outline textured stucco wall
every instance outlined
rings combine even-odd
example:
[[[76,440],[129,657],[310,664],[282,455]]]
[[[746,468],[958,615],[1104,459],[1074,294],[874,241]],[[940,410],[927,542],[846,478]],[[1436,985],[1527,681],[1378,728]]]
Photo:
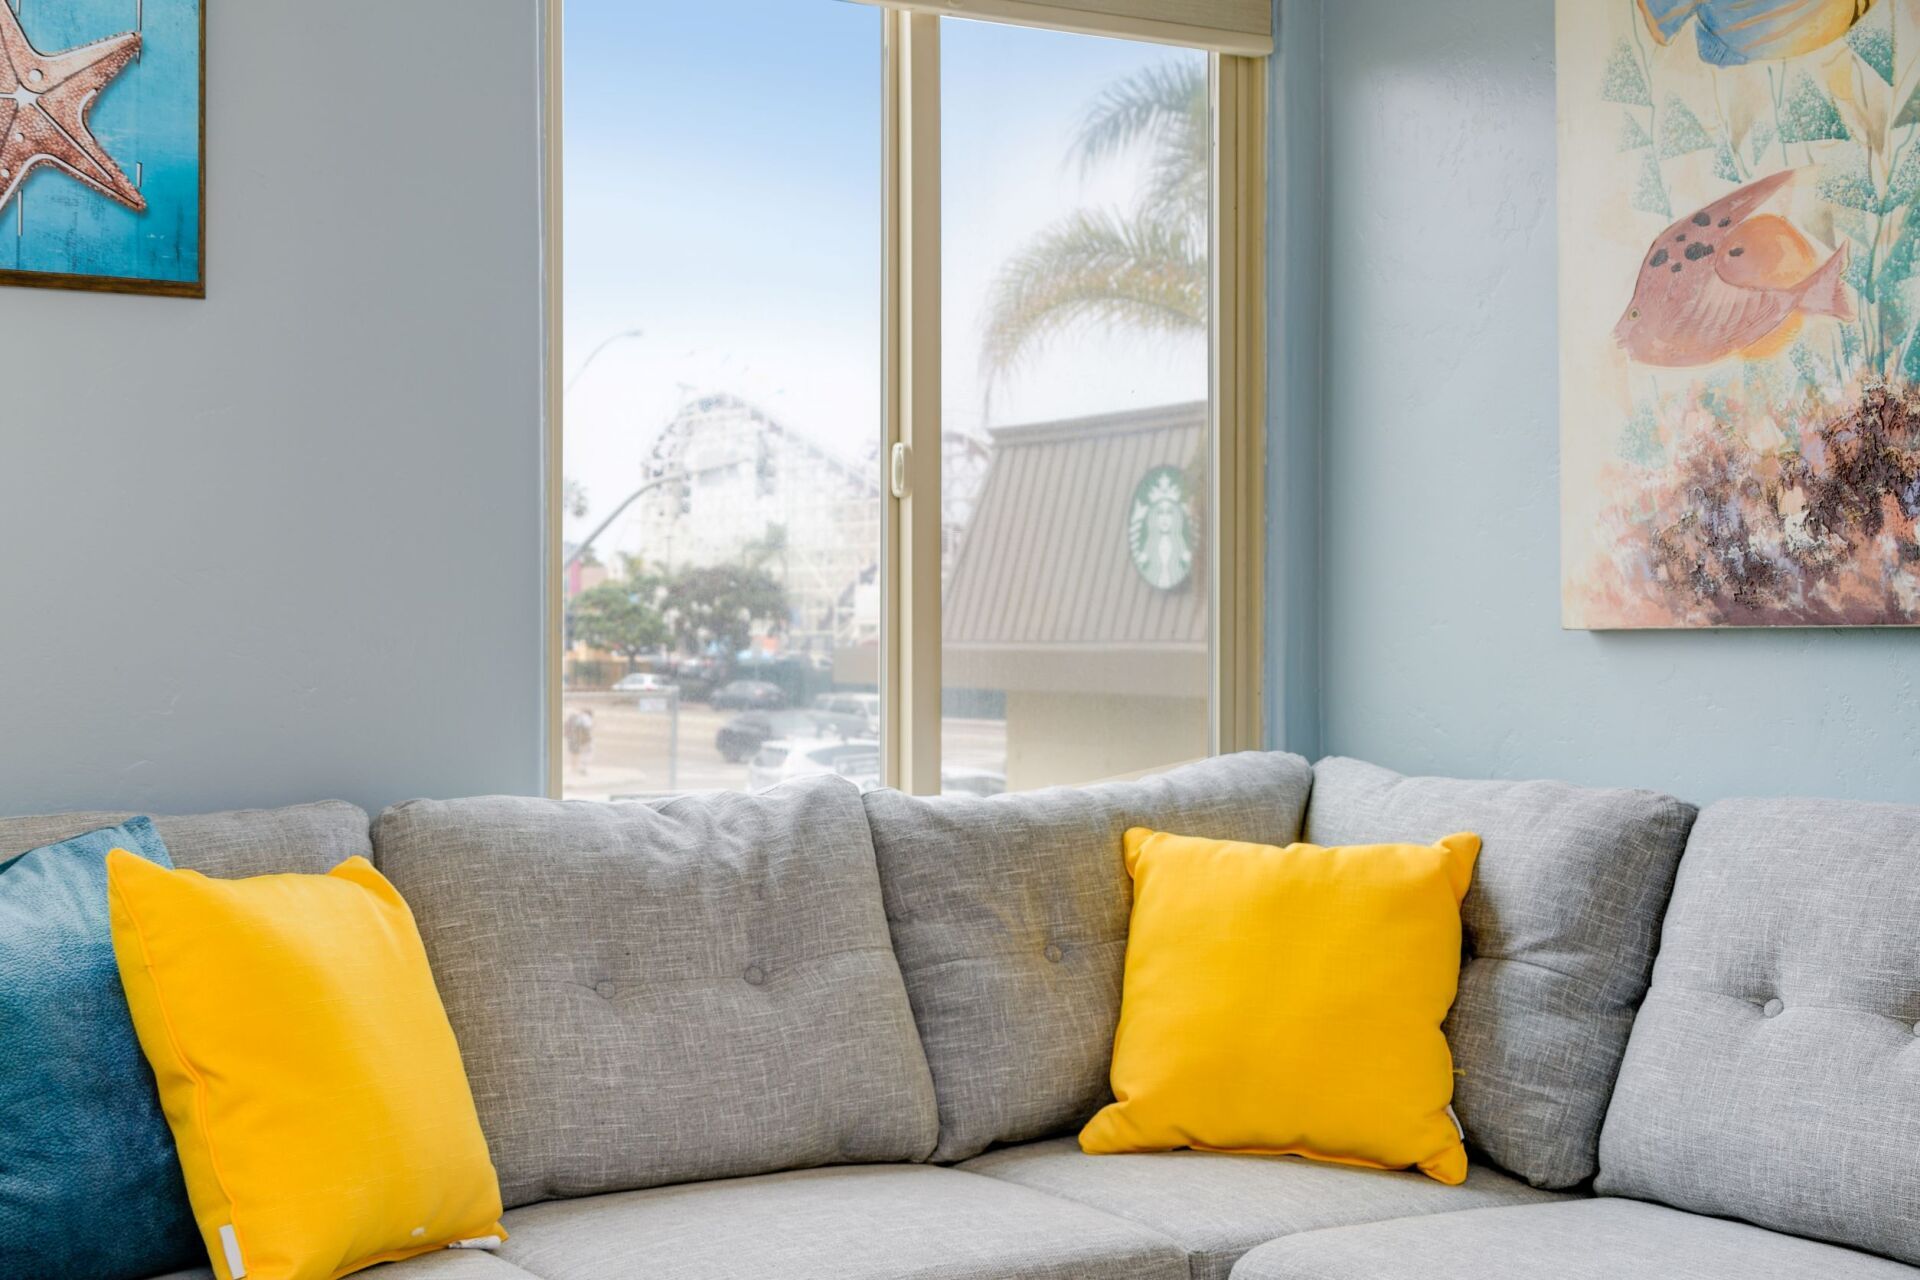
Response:
[[[192,302],[0,289],[0,814],[94,806],[174,812],[340,796],[374,807],[405,796],[540,790],[543,780],[538,125],[539,20],[535,5],[365,0],[299,5],[243,2],[209,4],[208,301]]]
[[[1553,5],[1551,0],[1468,0],[1445,4],[1340,0],[1324,10],[1326,340],[1320,657],[1322,747],[1405,770],[1480,776],[1558,776],[1581,782],[1653,786],[1702,802],[1730,794],[1799,793],[1920,800],[1920,634],[1900,632],[1576,633],[1558,627],[1556,249]]]

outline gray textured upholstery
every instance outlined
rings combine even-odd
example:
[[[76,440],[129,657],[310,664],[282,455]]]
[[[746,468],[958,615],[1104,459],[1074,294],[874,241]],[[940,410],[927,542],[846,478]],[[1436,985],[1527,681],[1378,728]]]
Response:
[[[1537,1186],[1565,1189],[1594,1176],[1601,1123],[1637,1007],[1647,987],[1662,914],[1695,810],[1676,799],[1649,792],[1582,789],[1552,782],[1474,782],[1406,777],[1358,761],[1331,758],[1317,764],[1305,839],[1322,845],[1435,840],[1455,831],[1476,831],[1484,843],[1462,911],[1467,944],[1458,997],[1445,1028],[1458,1073],[1454,1105],[1471,1147]]]
[[[237,811],[191,816],[153,816],[154,824],[177,866],[195,870],[216,878],[236,878],[275,873],[321,874],[353,856],[371,857],[367,813],[352,804],[330,801],[278,809]],[[96,812],[9,818],[0,818],[0,859],[126,821],[134,813]]]
[[[1233,1280],[1915,1280],[1914,1270],[1893,1262],[1744,1225],[1629,1201],[1600,1199],[1515,1209],[1494,1209],[1311,1233],[1273,1242],[1249,1253],[1233,1271]]]
[[[1305,761],[1295,756],[1252,753],[1218,758],[1140,781],[994,797],[915,798],[887,790],[866,796],[889,922],[940,1102],[939,1161],[965,1160],[995,1143],[1027,1141],[1077,1128],[1110,1098],[1109,1067],[1120,996],[1131,893],[1121,842],[1128,827],[1142,825],[1189,835],[1280,844],[1296,841],[1312,775]]]
[[[406,803],[384,812],[374,830],[380,865],[413,906],[464,1059],[507,1204],[826,1164],[923,1159],[932,1150],[938,1126],[930,1080],[891,947],[863,807],[853,784],[831,776],[787,785],[759,795],[700,794],[647,805],[611,805],[512,798]]]
[[[546,1280],[979,1280],[1189,1280],[1186,1262],[1172,1243],[1116,1219],[995,1180],[943,1168],[893,1166],[818,1170],[532,1206],[507,1215],[503,1256]]]
[[[1635,1028],[1602,1138],[1600,1185],[1607,1190],[1850,1245],[1920,1264],[1920,809],[1837,801],[1748,800],[1719,803],[1703,812],[1681,868],[1650,993]]]
[[[397,1263],[383,1265],[367,1274],[380,1280],[542,1280],[484,1251],[449,1250],[424,1255]],[[211,1269],[203,1268],[162,1277],[158,1280],[215,1280]]]
[[[1083,1155],[1073,1138],[990,1151],[960,1168],[1077,1202],[1140,1225],[1174,1241],[1188,1253],[1192,1280],[1225,1280],[1236,1261],[1251,1248],[1278,1237],[1322,1228],[1496,1206],[1548,1203],[1560,1198],[1482,1166],[1473,1168],[1465,1185],[1449,1188],[1419,1173],[1376,1171],[1280,1157],[1240,1156],[1183,1151],[1143,1155]]]

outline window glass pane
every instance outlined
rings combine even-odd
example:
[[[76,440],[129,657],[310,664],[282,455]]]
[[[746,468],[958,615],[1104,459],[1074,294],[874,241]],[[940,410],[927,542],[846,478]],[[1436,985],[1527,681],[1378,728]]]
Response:
[[[565,643],[562,753],[566,795],[602,798],[765,783],[802,772],[831,772],[878,781],[874,653],[880,617],[880,11],[824,1],[742,0],[725,5],[568,0],[565,42]]]
[[[1204,524],[1209,491],[1208,324],[1208,58],[1196,51],[950,19],[943,23],[943,394],[948,552],[944,566],[943,759],[946,790],[1022,789],[1122,775],[1207,754],[1211,612]]]

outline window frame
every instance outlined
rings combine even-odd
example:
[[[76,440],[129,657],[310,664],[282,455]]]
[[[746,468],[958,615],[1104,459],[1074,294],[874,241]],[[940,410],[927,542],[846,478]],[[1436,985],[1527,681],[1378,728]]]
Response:
[[[881,626],[879,673],[882,784],[924,795],[941,791],[942,603],[941,550],[941,171],[940,15],[882,5],[883,375]],[[1212,204],[1210,221],[1209,386],[1211,454],[1208,534],[1213,635],[1210,646],[1210,751],[1219,754],[1264,746],[1265,427],[1267,388],[1267,198],[1269,58],[1210,50]],[[544,10],[543,112],[543,236],[546,432],[542,458],[546,508],[545,741],[547,793],[562,796],[564,574],[560,573],[564,433],[563,0],[547,0]],[[903,485],[893,486],[896,445],[905,447]],[[972,20],[996,20],[976,10]]]

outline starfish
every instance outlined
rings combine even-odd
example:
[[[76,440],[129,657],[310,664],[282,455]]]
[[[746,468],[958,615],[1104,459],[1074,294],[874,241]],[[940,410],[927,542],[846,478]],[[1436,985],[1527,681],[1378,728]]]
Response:
[[[87,117],[100,92],[141,53],[142,37],[137,31],[121,34],[56,55],[42,55],[30,44],[8,0],[0,0],[0,210],[8,205],[32,170],[45,163],[58,168],[97,192],[139,213],[147,208],[143,197],[89,130]]]

